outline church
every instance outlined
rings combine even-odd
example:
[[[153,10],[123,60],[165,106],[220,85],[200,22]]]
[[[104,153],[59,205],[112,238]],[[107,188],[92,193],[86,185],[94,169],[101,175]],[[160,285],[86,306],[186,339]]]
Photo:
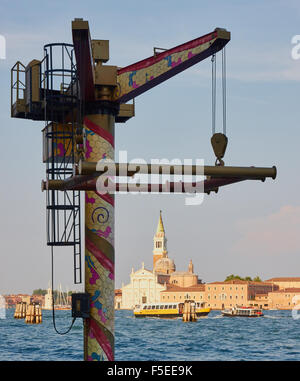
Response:
[[[146,269],[143,262],[141,268],[135,272],[133,268],[130,275],[130,283],[122,286],[121,290],[122,294],[120,308],[125,309],[133,309],[135,305],[146,303],[156,303],[164,301],[167,294],[169,299],[172,294],[172,301],[178,301],[179,295],[187,294],[192,291],[197,293],[197,299],[204,290],[204,286],[194,271],[192,260],[188,263],[188,271],[176,271],[175,261],[168,257],[167,241],[161,210],[156,231],[154,236],[153,257],[153,270]]]

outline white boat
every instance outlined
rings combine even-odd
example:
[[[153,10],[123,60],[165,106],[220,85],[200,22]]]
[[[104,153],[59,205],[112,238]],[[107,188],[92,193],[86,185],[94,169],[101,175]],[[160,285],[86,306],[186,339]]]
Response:
[[[259,317],[263,316],[263,314],[262,309],[257,308],[253,307],[236,306],[228,309],[225,309],[221,311],[223,316],[232,317]]]

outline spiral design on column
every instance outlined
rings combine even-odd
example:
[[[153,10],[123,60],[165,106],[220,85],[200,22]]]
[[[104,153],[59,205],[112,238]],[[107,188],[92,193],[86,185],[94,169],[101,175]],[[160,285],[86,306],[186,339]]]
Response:
[[[107,222],[109,218],[109,211],[104,207],[99,207],[95,209],[92,214],[92,220],[94,224],[95,220],[95,219],[100,223],[102,224]]]

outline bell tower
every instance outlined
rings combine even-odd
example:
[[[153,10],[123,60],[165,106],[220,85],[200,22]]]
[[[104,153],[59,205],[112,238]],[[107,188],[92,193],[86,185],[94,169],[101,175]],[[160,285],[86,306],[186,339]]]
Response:
[[[165,236],[165,232],[162,217],[162,211],[160,211],[160,214],[156,232],[154,236],[153,260],[153,270],[157,260],[161,258],[167,257],[167,240]]]

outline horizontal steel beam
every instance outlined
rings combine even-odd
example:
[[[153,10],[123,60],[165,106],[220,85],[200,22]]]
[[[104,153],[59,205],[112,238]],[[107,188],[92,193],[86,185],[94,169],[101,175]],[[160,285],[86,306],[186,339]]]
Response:
[[[99,192],[106,191],[111,194],[121,192],[162,193],[204,193],[217,192],[219,187],[247,180],[247,178],[221,178],[207,179],[203,181],[193,183],[183,182],[167,182],[163,184],[141,184],[115,183],[110,180],[105,184],[105,189],[101,189],[101,185],[97,184],[97,179],[94,178],[87,181],[83,176],[78,175],[73,177],[72,181],[66,180],[54,180],[42,181],[42,190],[61,190],[59,191],[74,190],[90,191]]]
[[[76,175],[64,180],[50,180],[42,181],[41,186],[42,191],[49,190],[62,190],[60,191],[69,190],[76,190],[77,185],[83,185],[88,182],[96,178],[95,177],[95,176],[88,175],[84,176],[78,175]]]
[[[253,178],[260,179],[264,179],[268,177],[275,179],[277,174],[277,170],[275,166],[270,168],[258,167],[243,167],[221,166],[208,166],[186,165],[171,165],[159,164],[117,163],[90,162],[80,161],[78,168],[79,175],[100,175],[106,172],[116,176],[133,176],[137,173],[142,174],[156,174],[187,175],[201,175],[224,178],[241,177],[249,179]]]

